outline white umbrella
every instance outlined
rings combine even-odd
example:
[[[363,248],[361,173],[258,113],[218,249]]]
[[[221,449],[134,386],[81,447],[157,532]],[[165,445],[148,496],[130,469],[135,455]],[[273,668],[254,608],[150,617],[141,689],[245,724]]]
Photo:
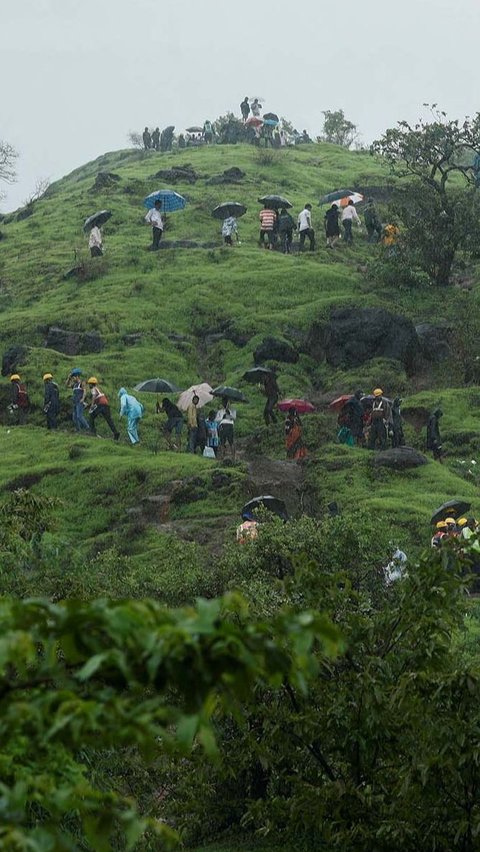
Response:
[[[185,411],[191,403],[194,395],[198,395],[199,399],[198,408],[204,407],[207,403],[211,403],[215,400],[212,396],[212,387],[207,383],[201,383],[196,385],[193,385],[181,393],[178,400],[177,405],[180,410]]]

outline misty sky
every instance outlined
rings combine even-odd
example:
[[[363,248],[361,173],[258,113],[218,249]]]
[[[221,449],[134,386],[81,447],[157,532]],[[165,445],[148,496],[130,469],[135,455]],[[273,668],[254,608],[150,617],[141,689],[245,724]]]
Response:
[[[342,0],[336,3],[323,0],[122,0],[27,0],[13,4],[3,0],[0,30],[2,69],[0,136],[19,149],[18,184],[8,189],[2,210],[13,209],[23,203],[39,178],[55,179],[107,151],[127,147],[128,132],[145,126],[175,124],[178,133],[189,124],[202,124],[231,109],[239,114],[239,101],[245,96],[264,96],[267,108],[291,119],[296,126],[316,135],[322,127],[322,110],[343,108],[347,117],[357,124],[366,143],[401,118],[413,120],[421,114],[423,102],[437,102],[454,118],[479,110],[477,49],[480,20],[480,0]]]

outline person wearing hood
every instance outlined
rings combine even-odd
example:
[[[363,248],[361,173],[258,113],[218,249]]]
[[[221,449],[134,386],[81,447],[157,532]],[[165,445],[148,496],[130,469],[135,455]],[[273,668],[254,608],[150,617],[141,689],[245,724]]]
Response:
[[[350,431],[357,445],[361,447],[364,443],[364,409],[361,400],[364,395],[362,390],[358,389],[351,398],[345,404],[342,413],[344,412],[346,416],[346,425]]]
[[[144,407],[132,394],[131,396],[123,386],[118,392],[118,396],[120,400],[120,417],[127,417],[127,432],[132,445],[139,443],[138,424],[144,413]]]
[[[443,412],[439,407],[432,412],[429,418],[427,426],[427,449],[432,451],[434,460],[442,462],[443,451],[442,450],[442,442],[439,427],[439,419],[443,416]]]

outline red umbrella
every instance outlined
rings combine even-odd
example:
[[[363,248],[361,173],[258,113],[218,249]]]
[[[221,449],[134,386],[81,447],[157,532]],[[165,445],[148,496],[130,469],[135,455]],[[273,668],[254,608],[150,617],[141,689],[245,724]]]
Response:
[[[293,407],[295,408],[298,414],[304,414],[311,413],[315,411],[315,406],[311,403],[304,399],[286,399],[279,402],[277,406],[281,412],[288,412],[289,409]]]
[[[343,395],[332,401],[329,405],[329,409],[333,411],[340,411],[347,402],[352,398],[353,394],[346,394],[348,395]]]

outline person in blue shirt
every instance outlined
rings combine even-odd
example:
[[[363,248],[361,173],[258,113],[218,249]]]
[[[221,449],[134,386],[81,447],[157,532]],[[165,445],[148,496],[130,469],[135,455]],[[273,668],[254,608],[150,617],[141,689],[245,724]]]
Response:
[[[127,416],[127,430],[130,440],[133,445],[139,443],[138,426],[139,421],[143,417],[144,409],[143,405],[133,396],[129,394],[126,389],[122,387],[118,393],[120,401],[120,417]]]
[[[207,446],[213,448],[215,455],[217,455],[219,443],[218,427],[218,423],[216,420],[216,412],[212,410],[208,413],[208,417],[205,422],[207,434]]]

